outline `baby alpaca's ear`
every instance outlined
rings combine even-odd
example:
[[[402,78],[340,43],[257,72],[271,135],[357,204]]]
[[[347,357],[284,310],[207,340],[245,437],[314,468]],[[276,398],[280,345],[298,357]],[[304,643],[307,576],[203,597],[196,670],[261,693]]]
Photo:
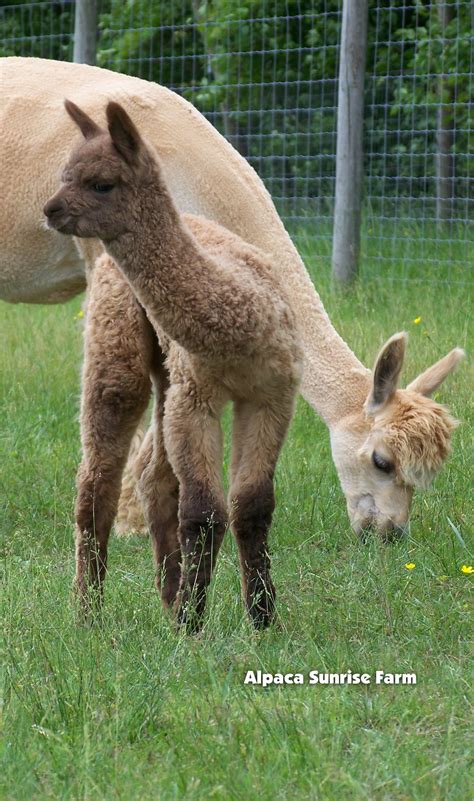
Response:
[[[66,98],[64,104],[66,111],[79,128],[86,139],[90,139],[102,132],[100,127],[83,111],[74,103]]]
[[[130,163],[135,161],[142,144],[142,140],[136,127],[123,107],[114,101],[110,101],[107,106],[106,113],[109,132],[115,147],[123,158]]]

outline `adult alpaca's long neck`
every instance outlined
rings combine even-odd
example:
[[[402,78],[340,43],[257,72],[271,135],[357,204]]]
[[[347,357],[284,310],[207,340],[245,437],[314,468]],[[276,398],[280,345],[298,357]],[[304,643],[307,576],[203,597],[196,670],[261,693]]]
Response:
[[[288,281],[285,285],[297,313],[304,354],[304,374],[301,390],[303,395],[331,429],[343,418],[352,414],[361,414],[371,386],[371,373],[358,359],[334,327],[313,284],[300,259],[300,268],[297,272],[294,267]]]

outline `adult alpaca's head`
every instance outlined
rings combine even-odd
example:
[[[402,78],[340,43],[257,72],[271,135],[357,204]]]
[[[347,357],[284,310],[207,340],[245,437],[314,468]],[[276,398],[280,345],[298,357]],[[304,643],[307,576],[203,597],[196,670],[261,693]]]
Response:
[[[101,129],[84,111],[67,99],[64,106],[70,116],[82,132],[84,140],[72,153],[62,175],[62,185],[58,192],[49,200],[44,209],[48,225],[61,233],[84,237],[96,237],[108,242],[140,225],[143,193],[153,176],[157,174],[158,164],[155,157],[143,142],[132,120],[120,105],[112,101],[107,104],[106,111],[108,130]]]
[[[451,435],[457,423],[444,407],[430,398],[432,394],[456,366],[465,353],[458,347],[420,375],[404,389],[398,389],[398,383],[405,354],[407,334],[399,333],[391,337],[385,344],[377,357],[370,381],[370,387],[363,409],[358,408],[337,422],[331,429],[332,453],[346,498],[349,517],[355,530],[360,531],[372,525],[383,535],[402,530],[408,520],[414,488],[426,489],[443,464],[449,452]]]

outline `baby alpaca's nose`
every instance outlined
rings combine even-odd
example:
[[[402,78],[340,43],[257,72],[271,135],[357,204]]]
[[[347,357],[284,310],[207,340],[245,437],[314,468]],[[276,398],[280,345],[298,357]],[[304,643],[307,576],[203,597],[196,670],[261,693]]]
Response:
[[[63,199],[54,197],[48,201],[44,207],[43,211],[46,217],[50,218],[56,215],[65,211],[65,203]]]

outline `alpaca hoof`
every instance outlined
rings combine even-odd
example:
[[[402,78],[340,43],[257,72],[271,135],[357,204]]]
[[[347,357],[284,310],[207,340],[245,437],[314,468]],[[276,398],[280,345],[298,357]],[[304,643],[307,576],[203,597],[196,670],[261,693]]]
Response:
[[[269,627],[273,620],[274,614],[274,609],[270,610],[266,610],[260,609],[254,606],[249,609],[249,614],[251,618],[252,623],[255,629],[259,631],[265,629]]]
[[[98,624],[102,621],[103,605],[103,590],[90,586],[80,588],[75,584],[73,588],[76,605],[75,615],[77,625],[87,627]]]
[[[181,627],[184,627],[187,635],[194,635],[199,633],[202,627],[202,615],[197,615],[196,610],[187,605],[180,605],[175,616],[177,624]]]
[[[178,591],[178,584],[165,583],[160,586],[160,582],[158,582],[158,590],[160,593],[162,604],[166,610],[173,609],[174,605],[175,605]]]
[[[196,600],[196,593],[191,593],[185,592],[176,598],[174,607],[175,613],[175,618],[178,625],[184,627],[187,634],[198,634],[202,627],[205,604],[205,596]]]
[[[177,603],[177,599],[179,591],[181,579],[181,567],[178,560],[165,559],[166,560],[157,574],[156,579],[156,585],[157,589],[160,594],[162,603],[165,609],[172,609]]]
[[[247,607],[249,615],[254,626],[258,631],[268,627],[271,623],[275,614],[275,590],[271,583],[267,582],[264,588],[247,596]]]

